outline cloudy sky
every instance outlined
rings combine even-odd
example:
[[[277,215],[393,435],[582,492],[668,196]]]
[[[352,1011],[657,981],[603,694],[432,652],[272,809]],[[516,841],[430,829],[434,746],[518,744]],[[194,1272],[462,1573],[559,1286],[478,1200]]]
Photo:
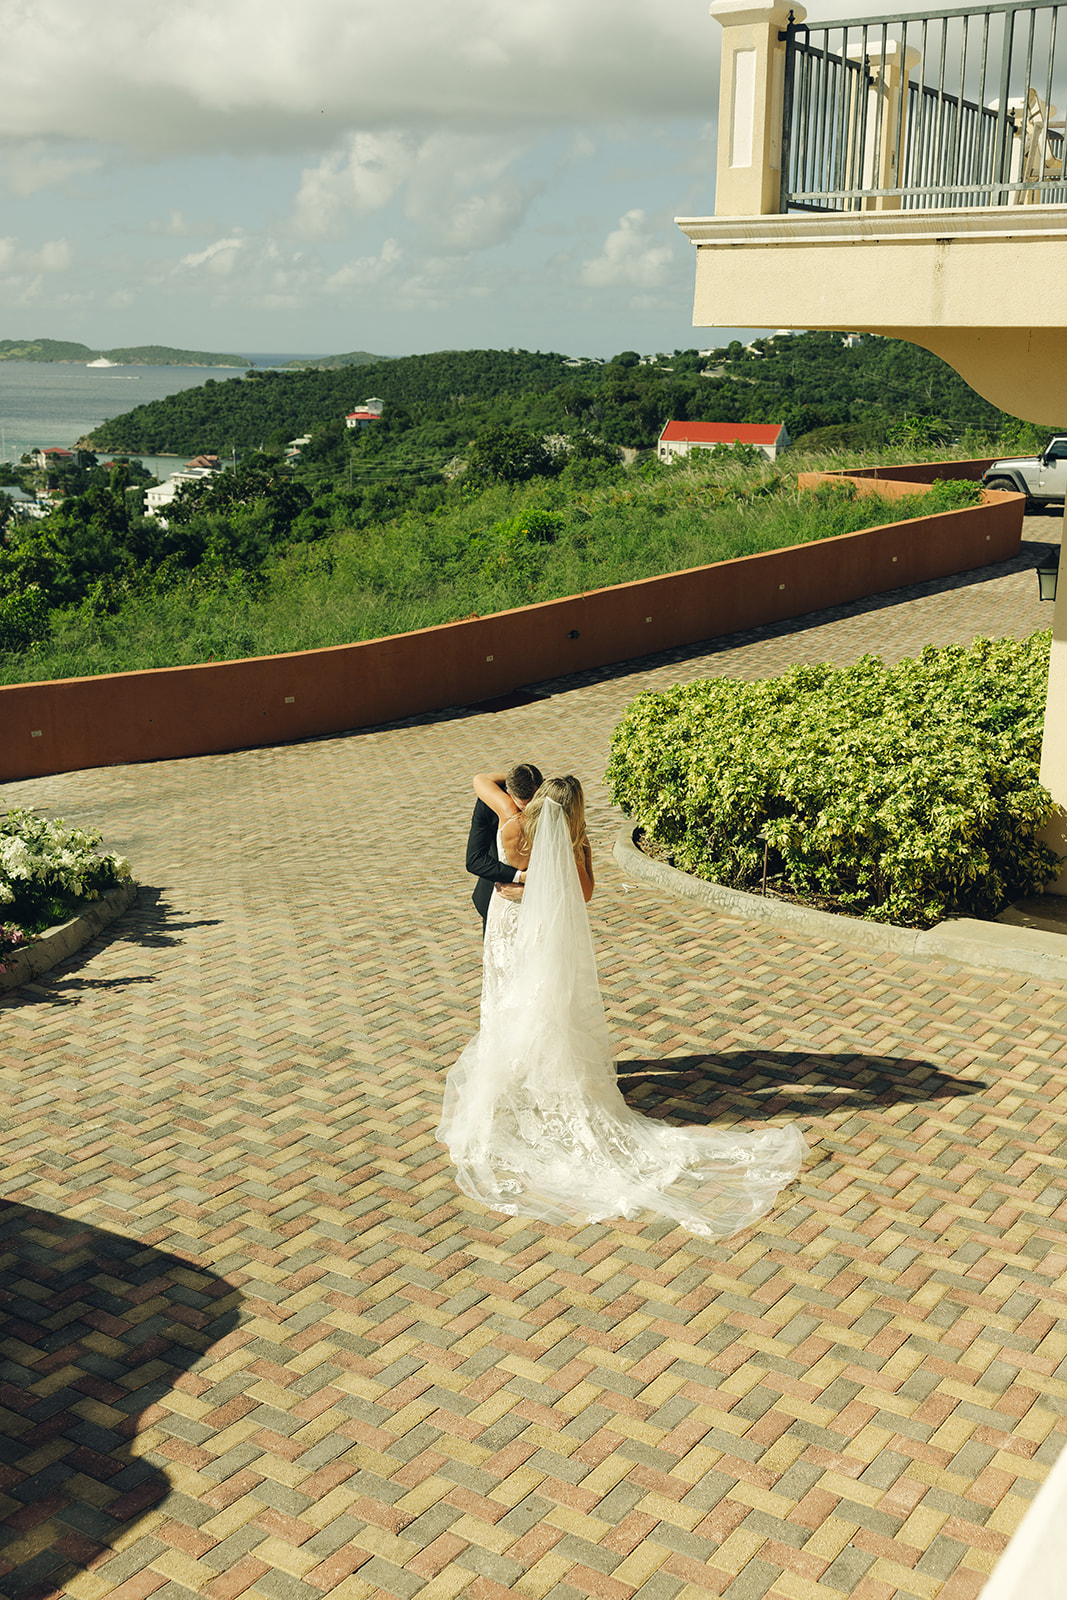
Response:
[[[250,0],[6,0],[0,127],[0,337],[69,337],[96,346],[152,342],[229,351],[324,353],[363,349],[386,354],[481,345],[608,355],[629,347],[651,352],[708,341],[691,329],[693,253],[672,218],[713,211],[719,33],[702,0]]]

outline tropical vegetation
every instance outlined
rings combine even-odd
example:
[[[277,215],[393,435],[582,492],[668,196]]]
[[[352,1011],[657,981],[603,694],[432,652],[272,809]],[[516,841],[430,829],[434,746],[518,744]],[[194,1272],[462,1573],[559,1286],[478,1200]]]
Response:
[[[534,474],[539,441],[492,436],[472,452],[473,474],[456,482],[444,503],[428,490],[426,506],[407,504],[375,521],[365,503],[337,494],[316,498],[277,461],[259,456],[181,491],[162,522],[139,515],[122,467],[36,524],[20,524],[0,556],[0,679],[15,682],[226,659],[335,645],[387,635],[846,532],[935,510],[974,503],[977,485],[943,481],[913,499],[886,502],[837,483],[806,494],[765,466],[738,459],[734,452],[672,468],[653,462],[627,473],[598,442],[580,440],[554,458],[552,475]],[[507,481],[493,468],[531,475]]]
[[[1051,800],[1038,775],[1050,635],[1046,631],[1025,641],[977,639],[971,647],[931,648],[889,667],[872,655],[843,670],[826,664],[796,666],[780,677],[754,682],[715,677],[636,697],[614,732],[608,775],[613,799],[646,834],[651,845],[684,871],[736,888],[768,891],[878,921],[926,927],[952,914],[990,917],[1015,898],[1037,891],[1054,875],[1058,857],[1038,836],[1051,813]]]
[[[44,521],[22,521],[0,496],[0,681],[12,682],[260,654],[349,642],[839,533],[933,508],[854,500],[847,489],[798,496],[794,472],[803,465],[842,464],[841,441],[860,459],[859,441],[877,439],[877,460],[1003,451],[1026,430],[983,402],[934,356],[898,341],[867,339],[851,348],[835,334],[814,334],[643,359],[632,350],[605,364],[519,350],[450,352],[323,370],[259,371],[178,393],[105,424],[92,438],[113,450],[219,449],[227,469],[184,487],[160,517],[144,515],[145,473],[135,460],[105,469],[88,448],[60,467],[23,463],[2,473],[25,489],[48,490],[56,507]],[[647,447],[669,416],[784,421],[793,434],[806,427],[822,454],[795,447],[784,472],[742,446],[664,466]],[[384,403],[380,418],[349,429],[345,415],[373,395]],[[939,486],[958,505],[976,490]]]
[[[436,472],[490,426],[522,426],[545,436],[583,429],[619,447],[649,449],[667,419],[736,423],[784,422],[793,441],[818,432],[817,447],[879,448],[906,417],[928,442],[957,437],[970,427],[998,434],[1007,420],[937,357],[903,341],[868,337],[851,347],[829,332],[760,339],[747,349],[738,342],[708,354],[683,349],[645,361],[628,350],[609,362],[574,361],[557,354],[518,350],[445,352],[353,365],[348,357],[328,358],[311,369],[253,369],[241,377],[188,389],[104,423],[86,438],[91,449],[152,453],[279,449],[295,437],[343,427],[344,416],[370,395],[385,400],[388,431],[372,427],[357,434],[351,466],[358,477],[368,467],[404,477],[414,468]]]

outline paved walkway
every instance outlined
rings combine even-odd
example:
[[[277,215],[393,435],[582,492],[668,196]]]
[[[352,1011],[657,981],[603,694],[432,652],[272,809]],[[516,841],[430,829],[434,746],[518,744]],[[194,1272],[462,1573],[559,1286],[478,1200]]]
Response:
[[[1067,1000],[1058,989],[1018,976],[866,955],[769,932],[624,881],[609,853],[617,823],[601,783],[611,727],[636,691],[717,671],[759,677],[797,660],[836,660],[1048,625],[1026,562],[666,657],[543,687],[551,698],[493,714],[464,713],[283,748],[74,774],[8,786],[3,797],[101,827],[147,885],[135,911],[63,969],[1,1002],[0,1404],[10,1442],[0,1453],[0,1514],[13,1532],[0,1591],[14,1599],[403,1599],[697,1600],[970,1599],[980,1588],[1067,1432],[1067,1139]],[[457,1193],[434,1133],[444,1074],[473,1029],[479,980],[479,933],[462,868],[471,771],[523,756],[588,778],[599,885],[592,913],[605,997],[634,1106],[686,1122],[799,1118],[812,1147],[811,1163],[760,1227],[716,1246],[662,1224],[548,1228],[489,1214]],[[1057,539],[1057,520],[1037,518],[1028,531]]]

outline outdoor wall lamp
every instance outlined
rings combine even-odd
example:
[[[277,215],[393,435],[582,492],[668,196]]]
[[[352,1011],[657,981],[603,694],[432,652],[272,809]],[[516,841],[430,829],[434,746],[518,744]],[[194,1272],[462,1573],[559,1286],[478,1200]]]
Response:
[[[1058,547],[1049,546],[1044,557],[1039,562],[1036,569],[1039,585],[1040,601],[1056,601],[1057,585],[1060,551]]]

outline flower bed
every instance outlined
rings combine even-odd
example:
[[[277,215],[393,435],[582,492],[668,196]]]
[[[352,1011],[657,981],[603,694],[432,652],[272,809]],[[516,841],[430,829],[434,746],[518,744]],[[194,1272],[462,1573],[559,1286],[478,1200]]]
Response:
[[[68,918],[84,901],[92,901],[130,879],[130,863],[113,852],[99,852],[100,834],[69,826],[61,820],[38,817],[32,809],[12,809],[0,818],[0,912],[5,920],[0,925],[0,971],[6,964],[5,960],[31,944],[34,934]]]

